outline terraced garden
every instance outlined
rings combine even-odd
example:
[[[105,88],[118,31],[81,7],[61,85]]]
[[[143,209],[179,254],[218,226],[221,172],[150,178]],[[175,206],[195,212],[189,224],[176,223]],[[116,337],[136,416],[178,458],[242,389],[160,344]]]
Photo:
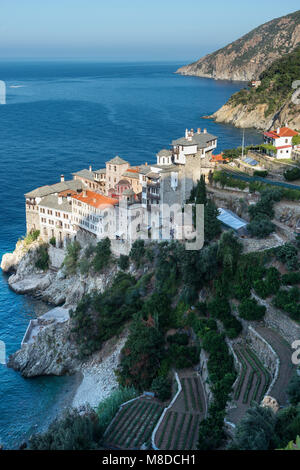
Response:
[[[249,407],[253,401],[260,403],[268,389],[272,379],[271,375],[257,356],[249,346],[245,345],[234,348],[235,352],[242,367],[238,379],[236,386],[233,393],[233,397],[236,402],[237,408],[232,410],[228,414],[228,418],[230,421],[237,422],[242,417],[244,413]]]
[[[123,407],[116,417],[109,429],[105,437],[106,445],[109,447],[114,447],[122,449],[139,449],[145,443],[150,441],[152,432],[163,411],[163,406],[156,401],[145,398],[141,398]]]
[[[262,400],[268,389],[271,381],[271,376],[255,353],[246,345],[235,350],[236,354],[242,366],[242,368],[237,385],[234,392],[234,399],[237,401],[242,401],[243,404],[249,404],[253,401],[258,402]]]
[[[204,419],[205,411],[205,405],[203,388],[199,378],[195,372],[188,372],[190,373],[181,374],[180,378],[182,390],[172,407],[166,414],[156,434],[155,441],[157,447],[162,450],[185,450],[196,449],[198,437],[198,430],[200,421]]]

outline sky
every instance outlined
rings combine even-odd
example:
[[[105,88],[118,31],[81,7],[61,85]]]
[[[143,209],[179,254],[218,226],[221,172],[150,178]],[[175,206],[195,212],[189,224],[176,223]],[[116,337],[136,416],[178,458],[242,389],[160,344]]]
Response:
[[[94,59],[108,61],[182,61],[187,63],[228,44],[266,21],[285,15],[299,9],[299,0],[252,0],[248,2],[233,0],[77,0],[0,0],[0,58],[11,59],[18,58],[37,58],[42,59],[67,58]]]

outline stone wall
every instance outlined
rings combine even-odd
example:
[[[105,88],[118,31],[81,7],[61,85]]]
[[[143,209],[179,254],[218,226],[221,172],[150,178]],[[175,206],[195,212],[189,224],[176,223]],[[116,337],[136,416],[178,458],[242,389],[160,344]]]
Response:
[[[200,359],[200,364],[199,371],[198,371],[202,381],[206,395],[208,405],[209,407],[209,405],[213,399],[213,395],[209,384],[209,378],[208,369],[207,365],[209,357],[207,353],[202,349],[201,348]]]
[[[279,332],[280,335],[291,345],[295,341],[300,340],[300,325],[291,319],[284,313],[278,310],[274,309],[270,310],[268,308],[264,318],[266,326],[274,329]]]
[[[257,355],[263,363],[266,368],[271,374],[273,379],[273,384],[276,379],[279,371],[279,358],[277,354],[271,346],[267,342],[267,341],[258,334],[253,327],[249,326],[248,330],[247,339],[252,348]]]

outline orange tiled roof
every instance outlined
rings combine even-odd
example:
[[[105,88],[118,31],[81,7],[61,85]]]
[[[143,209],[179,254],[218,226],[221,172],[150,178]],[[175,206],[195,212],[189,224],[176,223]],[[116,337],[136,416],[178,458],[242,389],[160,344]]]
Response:
[[[277,130],[278,129],[263,133],[266,135],[266,136],[274,138],[287,137],[293,137],[299,134],[295,131],[287,127],[281,127],[278,134]]]
[[[129,168],[125,171],[135,173],[139,173],[139,172],[138,168]]]
[[[62,197],[67,197],[69,195],[74,196],[72,195],[76,195],[78,194],[77,191],[71,190],[63,190],[65,191],[61,191],[58,195]]]
[[[118,200],[105,196],[99,194],[92,191],[88,191],[84,192],[84,190],[81,194],[77,195],[73,195],[72,198],[84,203],[92,206],[96,208],[100,208],[102,207],[104,208],[109,206],[118,204]],[[86,196],[83,194],[86,193]]]
[[[229,159],[223,157],[223,153],[216,155],[212,155],[212,161],[219,162],[229,161]]]

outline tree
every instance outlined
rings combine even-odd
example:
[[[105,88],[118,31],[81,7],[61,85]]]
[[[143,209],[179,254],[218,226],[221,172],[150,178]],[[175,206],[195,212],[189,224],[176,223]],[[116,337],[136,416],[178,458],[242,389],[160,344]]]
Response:
[[[298,167],[294,167],[294,168],[286,170],[284,173],[284,178],[288,181],[292,181],[296,180],[300,178],[300,168]]]
[[[206,186],[205,179],[204,175],[201,175],[200,180],[198,183],[196,193],[196,204],[201,204],[206,205],[207,201]]]
[[[92,264],[96,272],[99,272],[104,268],[108,266],[111,258],[111,242],[109,238],[108,237],[104,239],[97,243],[97,245],[95,249],[95,256],[93,260]]]
[[[129,256],[135,264],[137,268],[139,268],[142,262],[142,260],[145,255],[145,244],[144,240],[136,240],[133,244],[131,250],[129,254]]]
[[[300,403],[300,376],[296,375],[291,379],[291,380],[288,386],[287,391],[288,396],[291,403],[291,404],[296,405],[299,403]]]
[[[257,321],[262,320],[266,312],[266,307],[262,305],[259,305],[255,298],[250,298],[242,301],[239,306],[239,313],[240,317],[246,320],[251,321]]]
[[[212,200],[208,200],[204,210],[204,231],[205,241],[210,241],[217,237],[221,232],[221,223],[217,218],[219,214],[219,212],[215,204]]]
[[[66,254],[64,261],[64,266],[66,270],[67,274],[71,275],[76,273],[77,265],[78,260],[81,247],[78,241],[73,241],[75,242],[70,243],[67,245]]]
[[[276,439],[275,429],[276,419],[274,412],[270,408],[262,407],[257,404],[247,410],[245,415],[237,426],[233,442],[230,444],[229,449],[234,450],[267,450],[274,447],[273,443]]]
[[[129,267],[129,256],[128,256],[121,254],[118,261],[118,264],[121,270],[126,271]]]
[[[121,385],[126,386],[133,386],[139,390],[145,390],[150,387],[159,370],[161,360],[164,355],[164,336],[160,330],[156,327],[155,323],[151,317],[146,321],[139,315],[136,315],[130,329],[130,333],[121,354],[121,361],[119,366],[118,375]]]
[[[159,376],[154,379],[151,386],[151,390],[153,390],[158,398],[163,401],[170,399],[172,391],[171,388],[172,384],[171,380],[167,377]]]
[[[271,233],[275,231],[276,227],[268,217],[261,215],[262,216],[257,215],[247,226],[247,229],[249,233],[252,237],[260,238],[264,238],[268,237]]]
[[[297,135],[292,138],[292,143],[295,147],[296,146],[300,145],[300,134]]]

